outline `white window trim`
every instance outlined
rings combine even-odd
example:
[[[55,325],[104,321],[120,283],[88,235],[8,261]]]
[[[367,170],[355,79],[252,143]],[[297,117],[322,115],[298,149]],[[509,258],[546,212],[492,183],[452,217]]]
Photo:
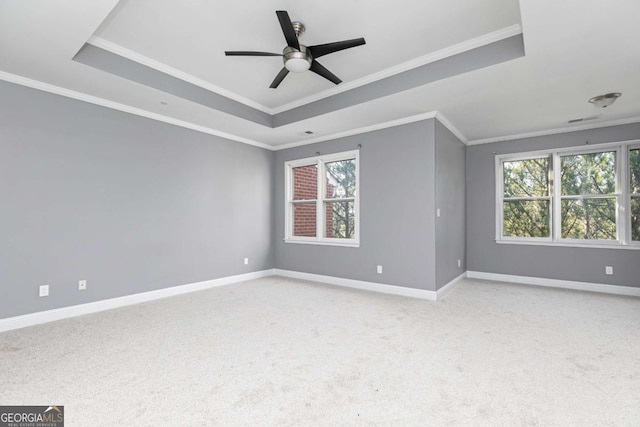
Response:
[[[359,174],[359,150],[317,156],[285,162],[285,231],[284,242],[289,243],[323,245],[353,247],[360,247],[360,224],[359,215],[360,211],[359,200],[359,187],[360,183]],[[353,239],[329,238],[323,237],[324,233],[325,216],[324,203],[328,200],[342,200],[351,198],[331,199],[325,198],[324,190],[326,186],[322,185],[326,179],[325,163],[350,159],[355,159],[355,174],[356,184],[355,197],[353,198],[355,214],[354,221],[355,226]],[[292,213],[293,205],[293,169],[298,167],[316,165],[318,169],[318,184],[316,200],[312,201],[316,204],[316,237],[293,236],[293,217]]]
[[[575,147],[571,147],[510,154],[496,155],[495,160],[495,196],[496,221],[495,238],[497,243],[504,244],[515,244],[599,248],[607,248],[640,250],[640,242],[631,240],[631,217],[630,213],[631,199],[629,177],[629,150],[640,147],[640,140],[632,140]],[[615,198],[617,206],[616,217],[617,240],[613,241],[606,240],[566,239],[562,238],[559,224],[561,224],[561,210],[560,157],[568,155],[575,155],[606,151],[616,151],[616,193],[596,197]],[[504,197],[503,162],[542,158],[549,158],[550,173],[552,177],[550,195],[551,199],[550,210],[550,237],[539,238],[503,236],[503,205]]]
[[[633,245],[640,249],[640,242],[637,241],[635,242],[631,240],[631,232],[632,228],[631,223],[631,202],[632,196],[629,179],[631,178],[628,174],[630,169],[629,156],[629,151],[636,149],[640,150],[640,141],[635,141],[628,144],[625,151],[625,160],[627,166],[625,170],[625,179],[628,187],[629,187],[627,192],[624,197],[625,201],[624,212],[628,212],[629,214],[625,216],[625,219],[627,230],[626,238],[630,245]],[[633,193],[635,198],[639,197],[639,193]]]

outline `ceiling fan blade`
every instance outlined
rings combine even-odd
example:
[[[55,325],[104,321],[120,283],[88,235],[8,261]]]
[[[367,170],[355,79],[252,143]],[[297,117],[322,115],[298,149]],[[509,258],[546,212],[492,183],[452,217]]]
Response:
[[[332,82],[339,85],[342,81],[336,76],[323,66],[315,60],[313,60],[311,65],[310,70],[319,75]]]
[[[295,48],[296,50],[300,50],[300,46],[292,23],[289,17],[288,12],[284,11],[276,11],[277,16],[279,20],[284,36],[288,46]]]
[[[252,51],[225,51],[225,55],[228,56],[283,56],[282,54],[266,52]]]
[[[325,55],[339,51],[362,45],[366,43],[364,38],[359,38],[355,39],[347,40],[342,41],[312,46],[309,46],[308,49],[311,53],[314,58],[318,58]]]
[[[274,89],[278,87],[279,85],[287,75],[289,72],[289,70],[283,67],[282,69],[275,78],[269,87]]]

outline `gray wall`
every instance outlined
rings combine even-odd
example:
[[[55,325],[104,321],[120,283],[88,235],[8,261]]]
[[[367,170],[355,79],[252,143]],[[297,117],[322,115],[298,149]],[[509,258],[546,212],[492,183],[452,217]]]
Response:
[[[466,237],[465,180],[466,146],[442,124],[436,120],[435,133],[435,149],[436,159],[435,163],[436,183],[436,209],[440,209],[441,216],[436,218],[435,228],[436,244],[436,288],[440,288],[466,271]],[[457,264],[459,258],[461,262],[460,268]]]
[[[430,290],[435,290],[435,240],[434,236],[435,216],[435,175],[434,168],[435,142],[434,119],[326,142],[278,151],[275,157],[275,268]],[[318,152],[325,154],[356,149],[358,144],[362,145],[360,153],[360,237],[361,243],[360,248],[295,244],[284,242],[284,163],[289,160],[314,156]],[[376,274],[376,265],[383,265],[383,275]]]
[[[0,318],[66,306],[260,270],[273,268],[272,243],[273,153],[265,150],[0,81]],[[42,284],[50,284],[50,297],[39,298],[37,287]],[[88,279],[87,291],[77,291],[78,279]],[[250,257],[249,266],[243,266],[243,257]]]
[[[475,271],[617,285],[640,287],[640,251],[631,250],[496,244],[495,239],[495,154],[513,153],[564,147],[583,146],[588,142],[592,144],[640,139],[640,124],[620,126],[488,144],[467,147],[467,221],[468,243],[467,250],[468,270]],[[610,276],[605,275],[605,265],[614,266],[614,275]]]

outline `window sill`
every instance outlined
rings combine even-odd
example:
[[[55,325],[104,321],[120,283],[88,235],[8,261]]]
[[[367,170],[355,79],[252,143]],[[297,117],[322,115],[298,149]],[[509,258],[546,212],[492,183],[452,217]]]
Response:
[[[565,242],[542,241],[522,240],[501,240],[497,239],[496,244],[519,245],[548,246],[557,247],[574,247],[581,248],[604,249],[640,250],[640,244],[635,244],[627,245],[618,243],[614,244],[600,243],[587,243]]]
[[[310,245],[331,246],[352,247],[359,247],[360,243],[356,241],[344,242],[333,241],[319,240],[306,240],[288,239],[284,239],[284,242],[287,243],[301,244]]]

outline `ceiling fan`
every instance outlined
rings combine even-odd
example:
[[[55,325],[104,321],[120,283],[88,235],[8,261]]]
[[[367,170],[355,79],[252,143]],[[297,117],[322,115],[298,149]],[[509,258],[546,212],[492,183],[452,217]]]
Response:
[[[230,56],[279,56],[283,57],[284,66],[271,83],[270,88],[277,88],[289,72],[301,72],[309,70],[336,84],[342,83],[341,80],[318,62],[317,63],[316,58],[332,53],[365,44],[364,38],[360,38],[329,43],[312,46],[307,46],[300,44],[298,38],[305,30],[304,25],[300,22],[292,22],[289,17],[287,11],[276,11],[287,45],[283,50],[282,54],[267,52],[245,51],[225,51],[225,55]]]

